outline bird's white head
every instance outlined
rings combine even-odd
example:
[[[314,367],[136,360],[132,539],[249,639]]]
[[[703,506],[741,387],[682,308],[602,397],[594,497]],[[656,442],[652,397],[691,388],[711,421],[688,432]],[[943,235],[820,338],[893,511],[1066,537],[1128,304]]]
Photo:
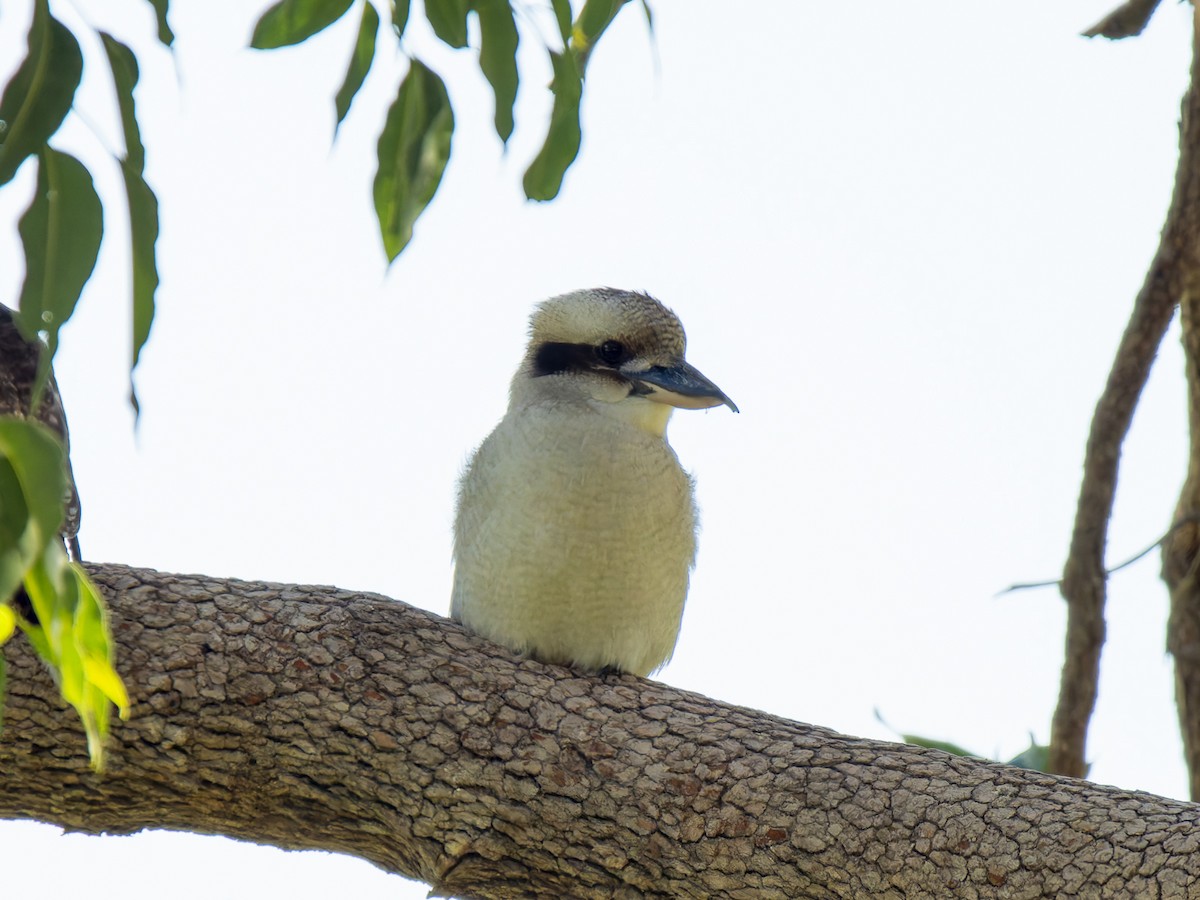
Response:
[[[677,315],[648,294],[598,287],[558,296],[540,303],[531,318],[530,339],[525,358],[512,384],[513,406],[539,402],[588,402],[601,411],[631,422],[648,431],[662,435],[673,408],[703,409],[725,404],[737,413],[737,407],[716,385],[685,360],[686,336]]]

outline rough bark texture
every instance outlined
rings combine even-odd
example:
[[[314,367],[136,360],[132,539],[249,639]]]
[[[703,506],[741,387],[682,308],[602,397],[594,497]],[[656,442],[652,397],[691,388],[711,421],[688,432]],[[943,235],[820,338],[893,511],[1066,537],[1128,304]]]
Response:
[[[1053,771],[1078,777],[1086,773],[1086,737],[1097,694],[1101,651],[1105,638],[1106,574],[1104,560],[1109,521],[1115,496],[1121,448],[1161,341],[1196,269],[1196,258],[1200,243],[1200,93],[1197,89],[1197,63],[1194,49],[1191,85],[1184,99],[1179,156],[1173,193],[1160,244],[1141,288],[1092,421],[1085,454],[1084,469],[1070,549],[1060,588],[1068,606],[1066,646],[1058,703],[1052,722],[1049,763]],[[1195,523],[1178,527],[1163,545],[1168,556],[1173,545],[1186,546],[1195,540]],[[1131,2],[1117,10],[1114,16],[1139,9],[1148,18],[1156,4]],[[1179,521],[1191,511],[1181,499]],[[1192,764],[1193,780],[1200,770]]]
[[[8,718],[0,743],[0,818],[32,818],[87,832],[127,833],[151,826],[221,834],[289,848],[321,848],[349,853],[430,884],[445,895],[497,898],[688,897],[1184,897],[1200,882],[1200,807],[902,745],[853,739],[631,677],[594,678],[512,657],[444,620],[381,597],[321,588],[238,582],[109,566],[89,567],[110,600],[122,671],[134,699],[132,719],[115,725],[107,773],[90,773],[79,729],[21,639],[11,643]]]

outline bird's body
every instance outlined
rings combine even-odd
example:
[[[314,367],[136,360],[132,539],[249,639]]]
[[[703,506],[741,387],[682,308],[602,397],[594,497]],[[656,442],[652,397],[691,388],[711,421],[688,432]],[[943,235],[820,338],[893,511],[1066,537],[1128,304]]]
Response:
[[[533,316],[529,352],[513,380],[509,412],[476,452],[461,480],[455,534],[456,569],[451,614],[473,631],[535,658],[590,670],[613,669],[645,675],[664,664],[674,650],[695,553],[696,516],[692,483],[664,436],[672,406],[706,407],[729,401],[717,388],[683,361],[684,333],[673,313],[646,295],[604,289],[574,293],[545,302]]]

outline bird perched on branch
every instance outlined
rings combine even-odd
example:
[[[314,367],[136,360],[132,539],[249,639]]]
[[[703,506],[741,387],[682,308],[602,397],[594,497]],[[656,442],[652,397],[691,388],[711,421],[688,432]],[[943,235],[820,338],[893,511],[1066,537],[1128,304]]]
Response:
[[[507,414],[474,454],[460,481],[455,529],[455,575],[450,615],[478,634],[546,662],[572,665],[590,671],[615,670],[645,676],[663,665],[673,653],[695,554],[697,521],[692,482],[666,440],[665,429],[674,408],[738,407],[712,382],[684,360],[685,334],[678,317],[658,301],[643,293],[604,288],[574,292],[542,302],[531,317],[529,347],[512,381]]]
[[[0,416],[14,416],[26,419],[32,418],[46,426],[61,441],[67,482],[67,495],[65,499],[65,516],[60,535],[73,562],[81,559],[78,537],[81,515],[81,508],[69,457],[69,438],[65,413],[56,382],[51,374],[36,409],[32,409],[32,399],[40,356],[48,350],[40,341],[27,341],[17,326],[12,310],[0,304]]]

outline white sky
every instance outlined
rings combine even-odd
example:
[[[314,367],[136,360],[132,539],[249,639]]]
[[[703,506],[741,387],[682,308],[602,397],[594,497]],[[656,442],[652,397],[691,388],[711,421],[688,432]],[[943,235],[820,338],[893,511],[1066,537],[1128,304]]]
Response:
[[[86,45],[88,126],[72,120],[55,143],[83,155],[97,174],[110,225],[100,265],[64,338],[57,368],[71,423],[86,557],[168,570],[373,590],[443,614],[448,604],[453,483],[465,457],[501,415],[533,302],[570,289],[603,284],[648,290],[677,310],[689,331],[689,357],[743,409],[676,413],[670,440],[696,477],[705,528],[678,650],[661,681],[858,736],[895,737],[872,717],[877,707],[892,725],[1006,758],[1047,735],[1061,667],[1064,614],[1055,590],[996,597],[1011,582],[1057,577],[1067,548],[1088,421],[1161,226],[1172,183],[1180,96],[1186,84],[1190,7],[1166,2],[1143,38],[1114,45],[1077,37],[1117,1],[992,4],[753,3],[732,14],[730,4],[658,0],[654,49],[636,5],[623,12],[591,62],[584,113],[584,148],[559,200],[546,207],[523,202],[519,178],[544,133],[549,67],[528,35],[517,134],[505,156],[491,128],[491,98],[470,53],[442,51],[422,32],[409,43],[447,78],[458,121],[452,163],[410,249],[386,272],[369,197],[375,138],[404,62],[385,49],[331,152],[333,101],[357,27],[357,14],[302,48],[265,54],[242,49],[265,3],[175,4],[178,71],[153,41],[149,4],[76,0],[59,14],[111,29],[138,48],[144,83],[137,96],[151,182],[162,201],[159,315],[137,379],[144,414],[135,434],[126,400],[128,274],[120,187],[103,151],[121,143],[99,45]],[[170,893],[177,898],[353,895],[424,898],[427,890],[343,856],[293,854],[200,836],[63,837],[47,826],[0,822],[10,889],[56,858],[56,888],[103,900]],[[1101,693],[1089,748],[1095,780],[1182,798],[1186,791],[1164,642],[1166,601],[1155,556],[1113,578]],[[1168,526],[1187,456],[1181,356],[1174,333],[1165,346],[1127,446],[1109,558],[1116,563],[1155,540]],[[33,190],[30,168],[0,199],[0,301],[14,303],[23,273],[15,220]],[[0,22],[0,75],[6,81],[22,52],[29,5],[16,3]]]

